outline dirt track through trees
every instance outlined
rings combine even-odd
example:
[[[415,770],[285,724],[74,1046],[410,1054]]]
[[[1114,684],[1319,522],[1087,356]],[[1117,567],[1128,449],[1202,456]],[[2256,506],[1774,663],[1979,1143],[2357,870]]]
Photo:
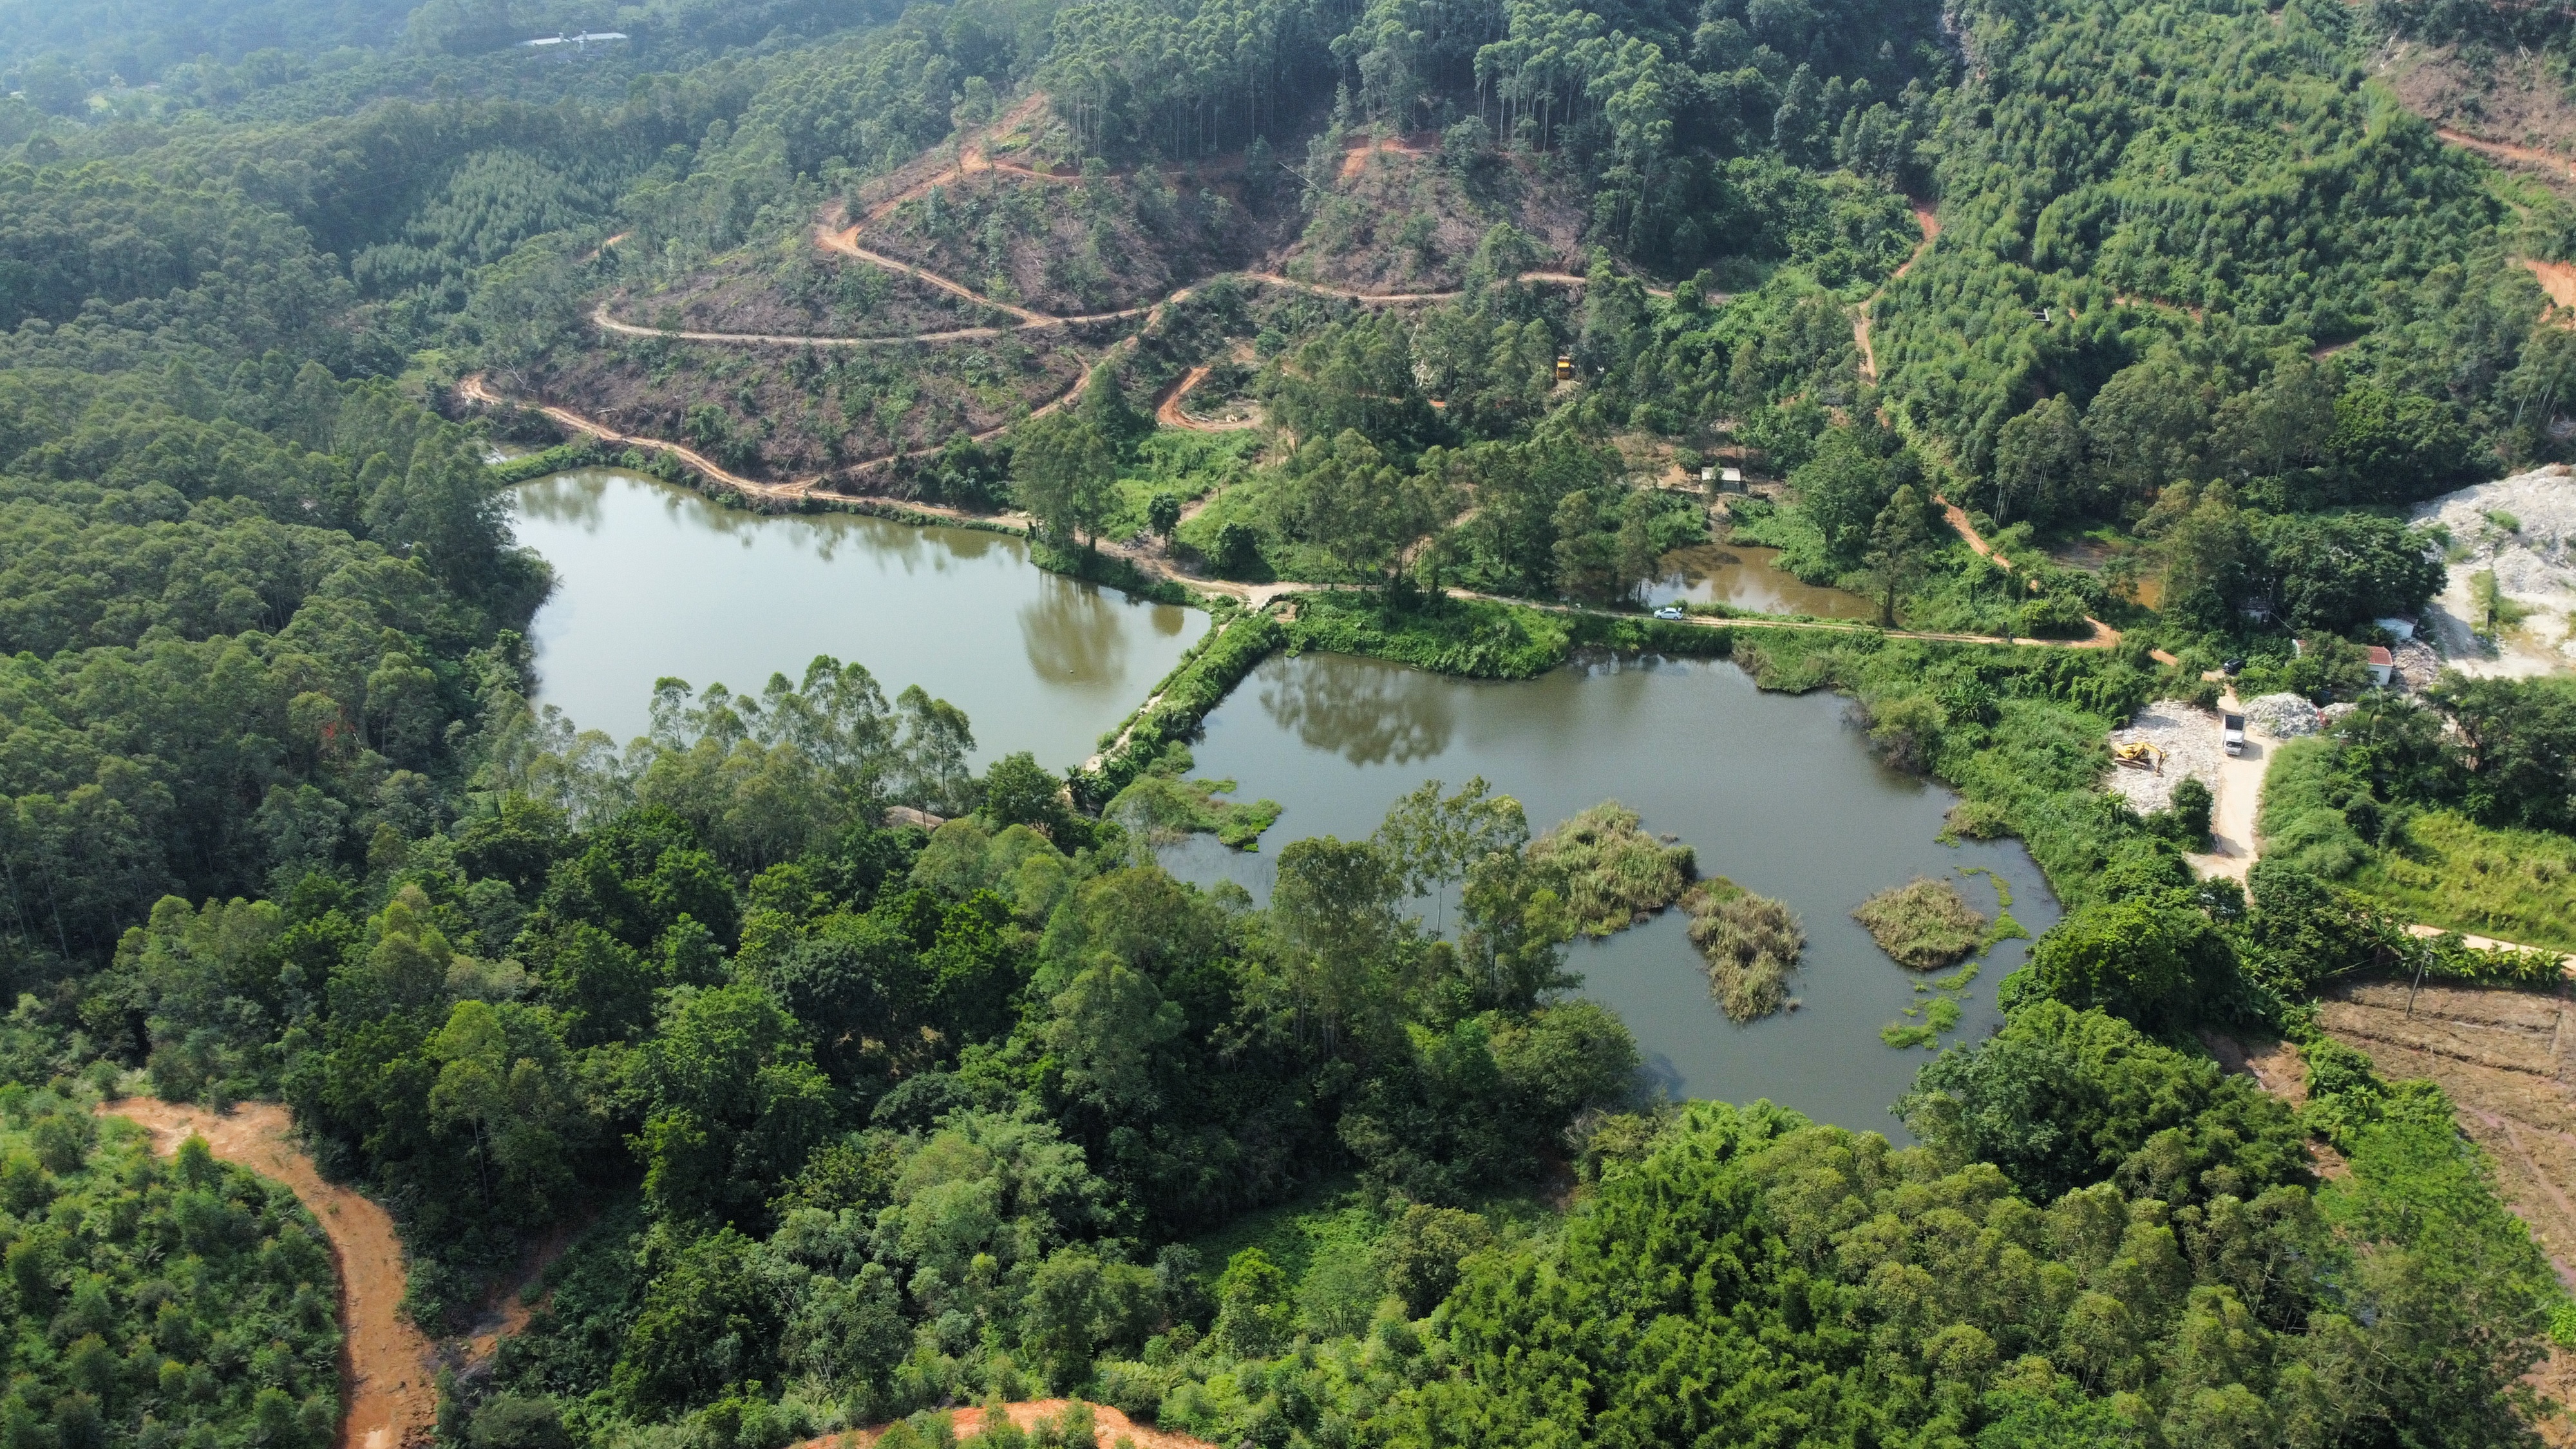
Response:
[[[1904,277],[1929,250],[1940,234],[1941,228],[1933,207],[1916,201],[1910,206],[1923,238],[1906,260],[1857,309],[1854,322],[1855,341],[1862,355],[1862,371],[1872,383],[1878,378],[1871,333],[1874,305],[1886,288]]]
[[[2448,127],[2436,127],[2436,134],[2443,140],[2497,160],[2506,161],[2557,173],[2561,178],[2576,182],[2576,162],[2567,157],[2525,146],[2486,139]]]
[[[1207,1441],[1136,1422],[1115,1407],[1095,1404],[1092,1408],[1097,1438],[1104,1448],[1126,1440],[1139,1449],[1220,1449]],[[879,1425],[805,1441],[791,1449],[870,1449],[890,1426]],[[1060,1414],[1070,1401],[1062,1399],[1011,1402],[1004,1407],[1012,1424],[1026,1431],[1040,1420]],[[979,1407],[964,1407],[949,1412],[952,1433],[960,1440],[977,1432],[982,1426],[985,1412]]]
[[[531,406],[560,425],[598,440],[668,453],[709,477],[749,496],[775,501],[796,501],[810,496],[832,477],[850,478],[907,459],[937,455],[945,443],[885,455],[853,464],[834,474],[816,475],[779,484],[748,479],[719,467],[694,450],[675,442],[622,432],[570,409],[540,402],[521,403],[494,393],[485,374],[472,374],[460,381],[457,392],[465,399],[487,405]],[[834,493],[850,501],[879,503],[921,514],[981,522],[988,517],[938,505],[897,498]],[[1062,393],[1033,409],[1025,416],[1033,418],[1056,412],[1078,397],[1091,369],[1085,367]],[[1007,423],[970,435],[978,443],[999,437],[1017,423]],[[1026,515],[1004,514],[1005,519]]]
[[[190,1135],[204,1136],[213,1155],[285,1184],[313,1215],[329,1242],[339,1281],[344,1412],[337,1449],[404,1449],[430,1441],[437,1413],[432,1345],[398,1310],[406,1285],[403,1249],[391,1218],[382,1207],[351,1189],[327,1182],[292,1140],[289,1110],[277,1103],[244,1103],[225,1114],[144,1096],[104,1102],[98,1112],[132,1119],[150,1131],[156,1152],[171,1156]]]
[[[906,276],[974,305],[999,310],[1019,320],[1016,328],[967,327],[887,336],[790,335],[689,331],[648,327],[611,318],[605,300],[595,308],[591,319],[602,329],[624,335],[741,345],[864,347],[988,339],[1013,330],[1041,330],[1146,317],[1183,299],[1213,277],[1199,279],[1150,304],[1091,315],[1058,316],[995,299],[957,280],[859,245],[861,235],[905,204],[973,174],[996,172],[1047,183],[1074,183],[1085,179],[991,160],[985,149],[991,137],[1025,120],[1047,102],[1043,93],[1034,93],[962,142],[956,161],[906,182],[850,219],[845,204],[834,202],[814,229],[814,242],[822,249]],[[1464,291],[1366,293],[1293,279],[1273,272],[1246,272],[1238,275],[1261,283],[1369,305],[1415,305],[1457,299]],[[1514,280],[1578,287],[1588,285],[1587,277],[1565,272],[1531,269]],[[1373,149],[1364,144],[1350,154],[1355,163]],[[1649,295],[1670,297],[1670,290],[1648,287]],[[1401,144],[1374,149],[1415,150]]]
[[[1191,368],[1159,403],[1155,414],[1158,424],[1186,431],[1207,432],[1239,431],[1259,427],[1258,417],[1233,420],[1204,420],[1191,417],[1182,410],[1182,402],[1211,372],[1210,365],[1199,365]]]

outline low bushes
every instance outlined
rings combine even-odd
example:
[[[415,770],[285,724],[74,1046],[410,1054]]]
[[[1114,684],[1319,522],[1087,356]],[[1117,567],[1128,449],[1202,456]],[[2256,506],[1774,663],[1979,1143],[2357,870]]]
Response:
[[[608,450],[595,440],[584,437],[515,458],[504,460],[490,465],[488,478],[495,487],[512,486],[563,471],[599,465],[609,460]]]
[[[1124,788],[1102,814],[1142,833],[1155,844],[1172,843],[1188,833],[1214,834],[1223,844],[1238,850],[1256,849],[1261,835],[1275,823],[1283,807],[1269,799],[1245,802],[1217,798],[1236,789],[1234,780],[1184,779],[1193,762],[1185,745],[1168,744],[1153,765]]]

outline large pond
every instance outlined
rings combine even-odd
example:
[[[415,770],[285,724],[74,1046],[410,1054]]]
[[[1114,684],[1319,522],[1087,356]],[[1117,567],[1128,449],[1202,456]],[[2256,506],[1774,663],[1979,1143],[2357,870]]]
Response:
[[[1981,910],[1995,907],[1992,883],[1956,872],[1985,866],[2011,886],[2018,921],[2045,930],[2058,911],[2030,858],[2014,843],[1940,845],[1947,793],[1877,766],[1845,722],[1839,697],[1763,695],[1731,664],[1654,660],[1572,667],[1520,684],[1464,681],[1342,656],[1269,660],[1208,719],[1197,773],[1238,779],[1243,797],[1268,796],[1287,805],[1267,848],[1312,834],[1367,835],[1397,795],[1434,776],[1456,785],[1475,774],[1523,801],[1534,829],[1613,796],[1696,848],[1702,869],[1790,903],[1809,936],[1792,1013],[1737,1027],[1716,1008],[1677,911],[1572,953],[1588,994],[1616,1008],[1642,1044],[1652,1082],[1672,1098],[1771,1099],[1852,1128],[1900,1131],[1887,1110],[1927,1054],[1885,1047],[1878,1030],[1926,999],[1848,915],[1867,895],[1919,875],[1950,876]],[[891,695],[914,682],[969,712],[984,761],[1025,748],[1054,768],[1080,762],[1205,628],[1205,616],[1070,582],[1032,567],[1018,539],[970,530],[916,528],[853,515],[754,516],[631,472],[585,469],[518,489],[516,532],[555,567],[559,585],[534,622],[540,700],[621,739],[644,731],[653,681],[665,676],[756,691],[774,670],[795,675],[818,652],[866,664]],[[1273,854],[1235,854],[1203,836],[1165,853],[1176,872],[1205,884],[1231,878],[1266,897]],[[1771,597],[1786,577],[1740,548],[1733,560],[1688,559],[1686,588]],[[1994,985],[2022,959],[2022,942],[1999,944],[1968,991],[1957,1041],[1974,1040],[1995,1026]],[[1823,590],[1771,606],[1834,613]]]
[[[1928,1053],[1885,1046],[1878,1031],[1927,999],[1848,914],[1869,895],[1921,875],[1952,878],[1974,906],[1991,915],[1997,903],[1992,876],[1961,876],[1961,867],[1984,867],[2011,887],[2014,918],[2038,933],[2060,912],[2035,865],[2017,842],[1940,844],[1948,792],[1876,765],[1834,695],[1764,695],[1732,664],[1653,660],[1573,666],[1524,683],[1477,683],[1339,655],[1270,659],[1208,719],[1197,774],[1237,779],[1240,798],[1269,797],[1287,806],[1267,845],[1315,835],[1366,836],[1398,795],[1435,776],[1455,787],[1475,774],[1522,802],[1535,830],[1613,796],[1696,849],[1701,869],[1786,901],[1803,920],[1809,944],[1792,986],[1799,1009],[1740,1027],[1719,1012],[1677,910],[1572,953],[1587,994],[1616,1008],[1639,1040],[1653,1081],[1673,1098],[1769,1099],[1846,1127],[1902,1133],[1888,1110]],[[1174,871],[1204,883],[1231,878],[1266,896],[1272,855],[1234,853],[1201,836],[1165,854]],[[1976,1041],[2000,1023],[1994,986],[2024,958],[2023,941],[1996,945],[1966,995],[1957,1042]]]
[[[756,693],[775,671],[797,677],[817,653],[865,664],[890,698],[914,683],[968,713],[983,762],[1024,749],[1053,769],[1082,762],[1207,627],[1204,613],[1143,602],[1033,568],[1020,539],[969,529],[918,528],[852,514],[768,516],[717,506],[699,495],[632,472],[602,469],[557,474],[516,490],[515,533],[554,567],[558,584],[533,623],[540,700],[621,740],[645,732],[654,681],[666,676]]]

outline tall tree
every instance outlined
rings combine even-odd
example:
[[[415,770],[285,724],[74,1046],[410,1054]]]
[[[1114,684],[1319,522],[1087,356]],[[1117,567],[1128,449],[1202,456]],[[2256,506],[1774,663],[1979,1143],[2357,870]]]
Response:
[[[1113,444],[1089,420],[1060,412],[1029,420],[1017,430],[1012,465],[1015,496],[1049,535],[1068,541],[1082,540],[1096,549],[1098,528],[1114,503],[1116,472]]]

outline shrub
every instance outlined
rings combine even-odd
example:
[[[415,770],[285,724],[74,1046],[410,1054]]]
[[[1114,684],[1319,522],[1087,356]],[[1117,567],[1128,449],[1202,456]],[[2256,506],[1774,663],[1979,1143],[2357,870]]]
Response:
[[[2029,601],[2022,606],[2019,618],[2019,631],[2030,638],[2088,638],[2094,630],[2082,599],[2068,593],[2052,593]]]

